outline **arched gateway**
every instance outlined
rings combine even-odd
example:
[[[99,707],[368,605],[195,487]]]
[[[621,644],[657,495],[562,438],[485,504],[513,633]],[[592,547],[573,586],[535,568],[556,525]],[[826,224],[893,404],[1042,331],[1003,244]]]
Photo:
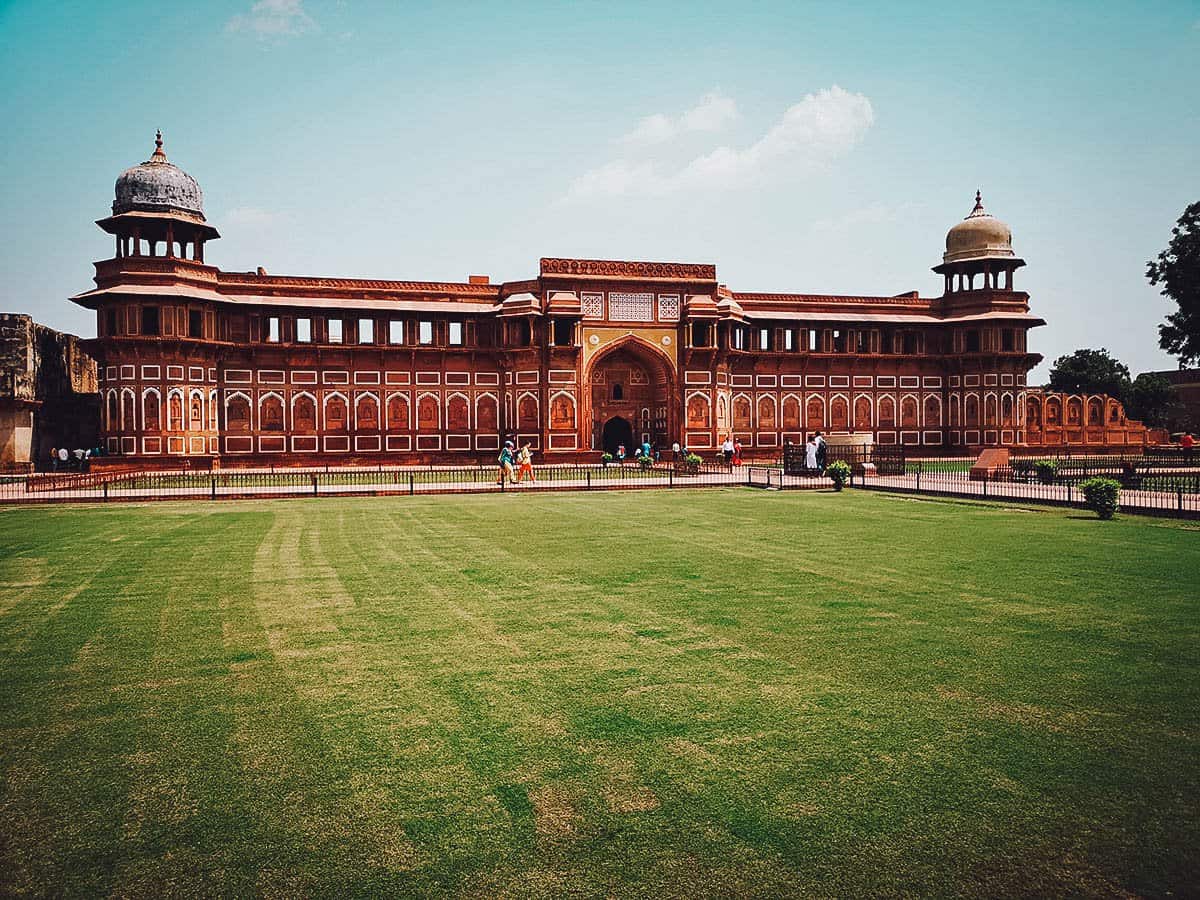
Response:
[[[671,366],[659,351],[634,338],[628,338],[602,351],[591,363],[586,383],[590,384],[588,415],[583,419],[591,424],[591,448],[614,453],[618,444],[624,443],[629,455],[645,440],[658,449],[670,448],[677,430],[673,413],[673,380]]]

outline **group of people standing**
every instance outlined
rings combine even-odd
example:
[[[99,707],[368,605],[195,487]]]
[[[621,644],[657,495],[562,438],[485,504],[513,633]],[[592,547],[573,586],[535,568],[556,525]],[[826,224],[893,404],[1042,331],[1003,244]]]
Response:
[[[102,455],[101,447],[87,449],[79,448],[70,451],[67,447],[51,447],[49,451],[49,465],[51,472],[76,470],[81,472],[86,471],[92,458]]]
[[[727,435],[721,447],[722,452],[726,463],[733,466],[742,466],[742,445],[739,439]]]
[[[827,451],[825,439],[820,431],[816,431],[807,441],[805,447],[805,468],[819,472],[823,472],[826,466]]]
[[[507,439],[498,458],[499,468],[497,484],[503,484],[507,478],[509,483],[518,484],[527,479],[531,482],[536,482],[536,478],[533,470],[531,445],[527,442],[518,451],[513,441]]]

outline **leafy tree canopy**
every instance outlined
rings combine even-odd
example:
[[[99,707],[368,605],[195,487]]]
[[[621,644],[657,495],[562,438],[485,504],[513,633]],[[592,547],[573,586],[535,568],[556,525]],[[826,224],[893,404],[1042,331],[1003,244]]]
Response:
[[[1175,302],[1179,310],[1168,315],[1165,323],[1159,325],[1159,340],[1161,348],[1177,356],[1185,366],[1200,361],[1200,201],[1187,206],[1173,230],[1168,247],[1147,264],[1147,278],[1153,286],[1162,285],[1161,293]]]
[[[1153,427],[1167,427],[1173,420],[1176,409],[1176,402],[1172,386],[1164,376],[1153,373],[1142,373],[1133,381],[1125,404],[1127,414],[1132,418],[1143,421],[1147,425]]]
[[[1131,381],[1129,369],[1110,355],[1106,349],[1102,348],[1098,350],[1082,349],[1056,359],[1050,374],[1048,389],[1070,393],[1104,393],[1124,402],[1130,389]]]

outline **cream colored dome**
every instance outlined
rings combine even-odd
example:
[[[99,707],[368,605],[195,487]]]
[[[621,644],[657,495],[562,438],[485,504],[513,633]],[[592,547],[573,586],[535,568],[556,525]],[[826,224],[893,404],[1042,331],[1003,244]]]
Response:
[[[984,211],[981,200],[981,194],[977,191],[974,209],[964,220],[951,228],[946,237],[946,250],[943,257],[944,264],[971,260],[995,258],[1003,259],[1015,257],[1011,240],[1011,231],[1008,225]]]

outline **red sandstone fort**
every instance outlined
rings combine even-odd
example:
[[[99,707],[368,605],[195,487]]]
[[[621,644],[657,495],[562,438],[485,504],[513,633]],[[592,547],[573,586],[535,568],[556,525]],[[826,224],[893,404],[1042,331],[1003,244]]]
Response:
[[[206,245],[220,234],[205,218],[198,182],[166,159],[160,135],[151,158],[119,175],[111,215],[96,223],[114,237],[114,257],[96,263],[95,287],[71,299],[97,312],[97,338],[88,345],[98,364],[102,445],[113,456],[141,462],[199,457],[222,462],[447,461],[493,454],[510,433],[551,458],[638,444],[715,450],[728,433],[740,438],[750,456],[772,456],[815,431],[869,435],[871,441],[935,453],[992,445],[1123,446],[1145,444],[1148,432],[1109,397],[1048,395],[1026,383],[1027,374],[1042,358],[1027,349],[1027,330],[1043,324],[1013,280],[1025,262],[1014,254],[1009,226],[986,212],[978,193],[971,213],[946,234],[942,296],[856,296],[741,292],[723,285],[714,265],[543,258],[531,279],[497,284],[479,275],[454,283],[275,276],[258,272],[227,272],[205,262]]]

